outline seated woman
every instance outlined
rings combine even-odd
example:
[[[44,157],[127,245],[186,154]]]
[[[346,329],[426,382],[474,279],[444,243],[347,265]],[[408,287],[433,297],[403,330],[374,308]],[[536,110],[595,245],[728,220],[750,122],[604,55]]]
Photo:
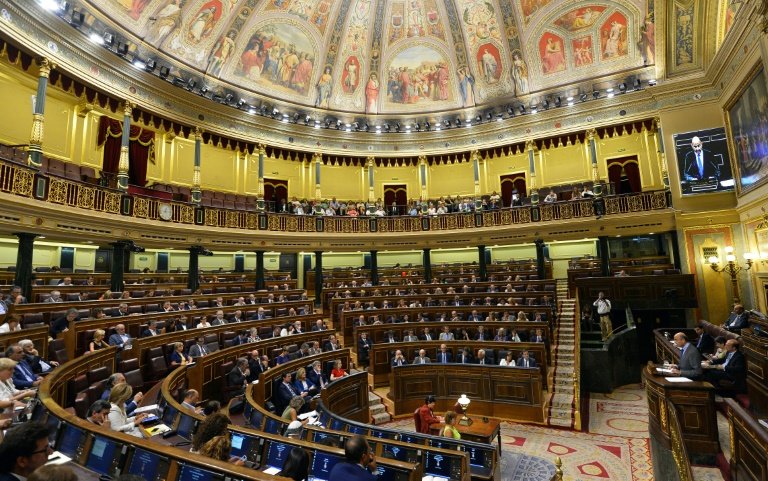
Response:
[[[98,329],[94,331],[92,342],[89,343],[89,347],[88,352],[92,353],[98,350],[108,347],[108,343],[104,341],[105,333],[104,329]]]
[[[333,369],[331,372],[330,380],[333,381],[339,379],[343,377],[348,376],[348,373],[343,369],[342,365],[341,360],[335,360]]]
[[[294,387],[298,390],[299,393],[304,392],[308,392],[308,395],[313,396],[317,394],[318,390],[315,384],[307,378],[306,368],[298,368],[296,375],[296,379],[294,383]]]
[[[181,342],[174,342],[174,349],[170,356],[170,365],[173,367],[178,366],[182,366],[192,362],[192,358],[188,355],[183,352],[184,348],[184,344]]]
[[[110,411],[108,417],[111,429],[117,431],[126,433],[136,437],[144,437],[139,427],[142,421],[147,415],[145,412],[131,417],[127,416],[125,408],[126,402],[131,398],[133,394],[131,386],[126,383],[121,383],[112,387],[109,397],[110,407]]]
[[[304,405],[304,401],[303,397],[299,396],[293,396],[284,410],[281,416],[283,420],[290,422],[299,420],[298,417],[299,412]],[[303,424],[307,422],[308,418],[306,418],[300,422]]]
[[[557,201],[557,195],[552,188],[550,190],[547,196],[545,197],[544,202],[547,203],[552,203]]]
[[[347,210],[347,216],[353,217],[357,217],[359,214],[354,205],[350,205]]]
[[[522,322],[528,322],[529,320],[526,313],[523,311],[519,311],[517,317],[517,321]]]
[[[499,365],[502,366],[506,366],[513,367],[516,365],[514,360],[512,351],[508,351],[506,354],[505,358],[501,360]]]
[[[214,437],[207,442],[200,448],[199,453],[204,456],[222,461],[227,461],[233,464],[240,465],[244,465],[244,460],[240,458],[231,456],[231,448],[232,448],[230,436],[228,432]]]
[[[112,298],[112,292],[111,290],[107,290],[97,299],[100,300],[111,300]]]
[[[228,416],[221,412],[216,412],[206,415],[205,420],[201,423],[193,436],[190,452],[195,453],[199,453],[204,445],[215,437],[227,434],[227,431],[230,420]]]
[[[19,316],[15,315],[11,315],[6,318],[6,322],[0,326],[0,333],[16,332],[21,330],[20,320]]]
[[[92,312],[92,318],[95,319],[104,319],[108,317],[104,311],[104,309],[99,307],[100,308],[94,308]]]
[[[16,389],[11,380],[17,363],[9,358],[0,358],[0,410],[12,413],[15,407],[20,407],[25,405],[21,402],[22,399],[35,396],[35,391],[31,390],[20,390]]]
[[[444,426],[441,432],[441,436],[456,439],[461,439],[461,436],[459,432],[455,427],[455,423],[457,415],[454,411],[447,411],[444,417]]]

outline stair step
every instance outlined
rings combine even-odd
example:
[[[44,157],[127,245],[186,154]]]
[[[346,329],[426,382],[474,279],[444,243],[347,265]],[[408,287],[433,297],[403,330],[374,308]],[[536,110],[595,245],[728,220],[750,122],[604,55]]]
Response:
[[[381,404],[381,398],[373,392],[369,391],[368,393],[369,405],[372,406],[377,404]]]
[[[386,412],[382,413],[380,413],[372,415],[372,420],[374,425],[384,424],[385,423],[389,422],[393,419],[392,418],[390,414]]]
[[[369,411],[371,415],[374,415],[383,412],[387,412],[386,407],[386,406],[380,403],[380,404],[373,405],[369,406]]]

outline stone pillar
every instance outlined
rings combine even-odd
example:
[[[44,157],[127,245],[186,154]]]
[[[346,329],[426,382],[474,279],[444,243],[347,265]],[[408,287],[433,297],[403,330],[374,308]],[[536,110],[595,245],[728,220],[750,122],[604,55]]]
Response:
[[[430,253],[431,251],[428,247],[423,250],[423,264],[425,283],[431,283],[432,281],[431,262],[431,258]]]
[[[608,237],[604,236],[600,236],[598,239],[598,255],[601,261],[601,276],[606,277],[610,276],[610,257],[608,243]]]
[[[535,143],[530,140],[526,142],[526,149],[528,153],[529,166],[530,176],[530,185],[529,189],[531,194],[530,196],[532,205],[537,205],[539,201],[539,197],[538,192],[536,188],[536,180],[535,157]]]
[[[314,154],[313,158],[315,170],[315,200],[320,201],[321,199],[321,177],[322,155],[320,152]]]
[[[675,269],[681,269],[681,263],[679,245],[678,237],[676,231],[670,231],[671,241],[672,259]]]
[[[14,235],[18,237],[18,243],[16,267],[14,281],[14,285],[20,287],[22,294],[27,300],[27,302],[36,302],[32,297],[33,263],[34,240],[39,234],[27,233],[15,233]]]
[[[486,247],[483,245],[478,245],[478,255],[479,263],[478,261],[479,269],[479,276],[481,281],[483,282],[487,281],[487,275],[486,252]]]
[[[117,180],[117,188],[124,192],[128,190],[129,178],[129,153],[130,133],[132,106],[130,102],[126,101],[124,104],[121,145],[119,157]]]
[[[256,255],[256,289],[261,290],[265,289],[264,261],[264,257],[265,251],[259,250],[255,251]]]
[[[201,202],[201,175],[200,171],[201,161],[201,152],[202,132],[200,128],[196,126],[195,133],[194,167],[194,168],[191,192],[191,202],[199,206]]]
[[[265,144],[258,144],[258,177],[257,196],[264,199],[264,163],[266,156],[266,148]]]
[[[322,251],[315,251],[315,306],[322,306],[323,273],[322,262]]]
[[[473,163],[474,185],[474,192],[475,196],[479,196],[481,194],[480,187],[480,156],[478,150],[473,150],[470,155]]]
[[[659,159],[661,167],[662,176],[662,180],[666,190],[669,191],[670,187],[670,183],[668,171],[668,166],[665,152],[664,141],[662,130],[660,123],[660,117],[655,117],[653,123],[653,131],[655,134],[655,138],[659,155]]]
[[[596,139],[597,133],[595,129],[587,129],[587,135],[589,154],[592,169],[593,191],[596,197],[602,196],[603,192],[599,174],[598,161],[596,149]]]
[[[367,159],[368,185],[369,183],[369,196],[368,194],[369,201],[375,201],[374,186],[374,176],[375,158],[372,156],[368,156]]]
[[[187,287],[194,293],[199,287],[199,256],[200,250],[198,246],[193,246],[188,249],[189,253],[188,276],[187,283]]]
[[[545,242],[541,239],[535,239],[536,256],[536,260],[537,274],[540,279],[545,279],[546,275],[545,262],[546,264],[545,249]]]
[[[35,169],[39,169],[42,164],[42,146],[44,135],[44,115],[47,85],[50,72],[55,66],[47,58],[43,58],[40,62],[37,91],[35,101],[32,126],[28,151],[29,149],[28,165]]]
[[[421,198],[422,202],[427,202],[427,160],[426,156],[422,155],[418,157],[419,163],[419,174],[421,190]]]
[[[114,292],[121,292],[124,288],[124,274],[127,252],[129,241],[118,241],[111,244],[113,247],[111,274],[111,281],[110,290]]]
[[[374,286],[379,284],[378,271],[378,267],[377,250],[370,250],[370,259],[371,281]]]

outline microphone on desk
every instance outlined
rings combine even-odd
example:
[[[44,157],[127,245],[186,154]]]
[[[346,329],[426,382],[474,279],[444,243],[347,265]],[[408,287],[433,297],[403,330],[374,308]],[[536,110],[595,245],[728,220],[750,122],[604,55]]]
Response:
[[[166,439],[175,436],[177,432],[176,430],[170,430],[165,432],[161,435],[163,439]]]

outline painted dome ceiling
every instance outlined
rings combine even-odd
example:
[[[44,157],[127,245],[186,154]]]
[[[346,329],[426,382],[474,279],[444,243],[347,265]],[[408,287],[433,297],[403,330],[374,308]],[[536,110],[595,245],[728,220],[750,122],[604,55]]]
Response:
[[[593,1],[524,0],[82,0],[97,19],[107,25],[119,25],[118,36],[125,34],[137,46],[132,53],[141,58],[168,62],[175,73],[186,78],[195,74],[211,91],[232,92],[241,97],[269,98],[301,106],[360,114],[403,114],[440,112],[493,104],[621,72],[626,75],[655,63],[654,0]]]

